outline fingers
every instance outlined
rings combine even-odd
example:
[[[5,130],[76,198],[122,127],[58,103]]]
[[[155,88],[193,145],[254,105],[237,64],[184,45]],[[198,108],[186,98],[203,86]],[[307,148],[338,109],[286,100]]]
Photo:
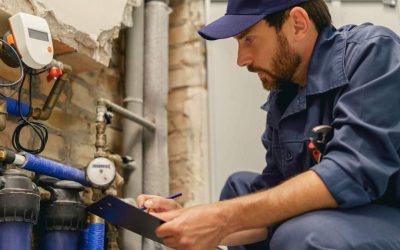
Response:
[[[159,212],[155,213],[151,212],[150,214],[164,221],[168,222],[172,220],[178,216],[182,213],[184,209],[176,209],[174,210],[173,210],[165,212]]]
[[[143,206],[151,212],[158,212],[156,213],[179,209],[182,207],[175,200],[171,199],[167,199],[159,196],[149,195],[139,195],[137,199],[138,206],[141,207]]]

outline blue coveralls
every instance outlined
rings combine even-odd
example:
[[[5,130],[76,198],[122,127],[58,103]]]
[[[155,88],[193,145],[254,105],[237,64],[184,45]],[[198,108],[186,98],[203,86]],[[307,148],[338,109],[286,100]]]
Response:
[[[228,180],[221,194],[221,199],[228,199],[276,185],[299,173],[309,170],[315,171],[323,181],[339,205],[338,209],[311,212],[270,227],[269,239],[265,242],[229,249],[270,249],[275,250],[346,249],[380,249],[385,250],[400,249],[400,38],[388,29],[370,24],[364,24],[359,26],[349,25],[337,30],[333,27],[325,28],[319,36],[310,62],[307,86],[303,88],[294,88],[292,83],[284,83],[285,89],[275,90],[270,93],[267,103],[262,107],[267,113],[267,126],[262,138],[266,153],[267,166],[260,175],[244,172],[234,174]],[[312,132],[312,128],[319,125],[330,125],[334,128],[333,137],[327,145],[324,157],[319,164],[314,164],[307,148],[310,137],[315,136]]]

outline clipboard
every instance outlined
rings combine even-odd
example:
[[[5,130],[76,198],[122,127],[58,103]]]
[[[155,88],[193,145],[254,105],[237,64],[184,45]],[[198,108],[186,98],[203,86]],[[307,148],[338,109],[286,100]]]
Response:
[[[114,196],[106,196],[98,201],[88,206],[86,209],[89,212],[100,217],[113,224],[119,226],[162,244],[162,239],[156,236],[155,231],[157,227],[165,222],[143,211],[138,208],[131,205]]]

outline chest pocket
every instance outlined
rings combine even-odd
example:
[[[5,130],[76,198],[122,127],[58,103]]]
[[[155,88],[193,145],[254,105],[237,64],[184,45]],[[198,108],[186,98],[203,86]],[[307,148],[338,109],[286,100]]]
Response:
[[[311,160],[310,154],[308,151],[307,143],[308,145],[308,139],[293,141],[285,141],[281,143],[281,154],[282,172],[285,176],[287,178],[291,177],[305,171],[310,168],[313,164]]]

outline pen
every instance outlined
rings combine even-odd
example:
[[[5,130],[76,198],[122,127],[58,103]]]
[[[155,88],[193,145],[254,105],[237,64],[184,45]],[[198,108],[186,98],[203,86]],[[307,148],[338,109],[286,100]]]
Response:
[[[177,193],[176,193],[172,195],[165,197],[165,199],[174,199],[181,196],[183,194],[179,192]],[[143,204],[139,209],[143,211],[146,209],[146,208]]]

